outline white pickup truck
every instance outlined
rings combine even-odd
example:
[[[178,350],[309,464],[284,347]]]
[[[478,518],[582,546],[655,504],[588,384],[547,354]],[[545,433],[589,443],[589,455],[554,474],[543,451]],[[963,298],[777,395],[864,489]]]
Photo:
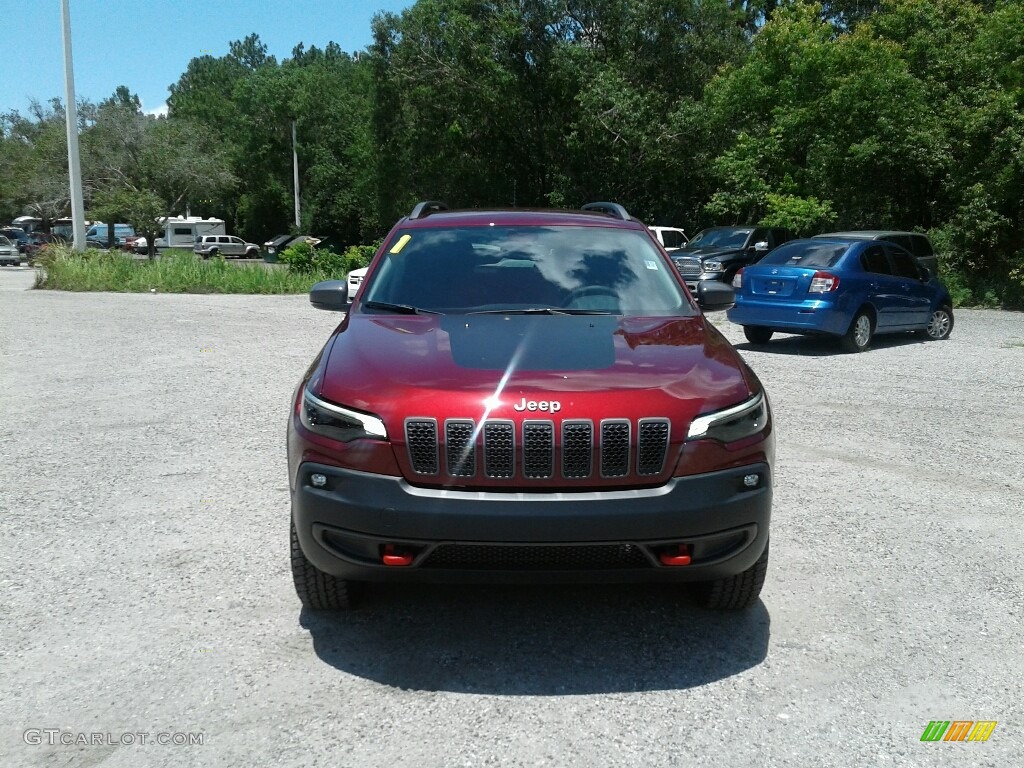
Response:
[[[688,242],[688,238],[682,228],[663,226],[650,226],[649,229],[665,249],[670,252],[686,246]]]

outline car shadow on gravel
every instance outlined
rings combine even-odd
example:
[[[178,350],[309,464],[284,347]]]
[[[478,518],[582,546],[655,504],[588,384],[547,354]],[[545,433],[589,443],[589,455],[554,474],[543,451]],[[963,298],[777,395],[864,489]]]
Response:
[[[317,657],[341,671],[401,689],[508,695],[563,695],[688,689],[735,675],[761,663],[766,657],[770,633],[770,616],[762,601],[745,612],[711,612],[694,605],[682,587],[668,585],[500,586],[369,585],[359,610],[333,614],[302,611],[299,623],[309,630]]]
[[[841,347],[838,338],[829,337],[789,335],[790,336],[776,336],[766,344],[757,345],[747,342],[734,344],[736,350],[811,357],[823,357],[849,355]],[[869,354],[873,351],[929,343],[933,343],[909,333],[905,334],[888,334],[873,338],[869,349],[860,354]]]

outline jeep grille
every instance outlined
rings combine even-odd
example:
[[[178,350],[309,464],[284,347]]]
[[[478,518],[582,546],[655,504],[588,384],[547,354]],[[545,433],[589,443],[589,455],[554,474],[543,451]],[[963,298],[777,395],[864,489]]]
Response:
[[[405,433],[409,458],[413,470],[417,475],[474,478],[481,470],[476,454],[482,453],[482,475],[488,479],[512,479],[518,476],[530,480],[554,479],[557,465],[561,478],[580,481],[594,476],[595,470],[603,478],[627,478],[632,472],[641,477],[657,476],[665,469],[671,430],[669,420],[662,418],[644,418],[635,423],[627,419],[605,419],[597,425],[587,420],[565,420],[560,425],[560,457],[556,457],[556,424],[548,420],[524,420],[520,426],[509,420],[487,420],[481,426],[469,419],[452,419],[445,421],[443,452],[439,440],[437,421],[431,418],[414,418],[406,420]],[[445,459],[443,468],[438,460],[442,452]]]

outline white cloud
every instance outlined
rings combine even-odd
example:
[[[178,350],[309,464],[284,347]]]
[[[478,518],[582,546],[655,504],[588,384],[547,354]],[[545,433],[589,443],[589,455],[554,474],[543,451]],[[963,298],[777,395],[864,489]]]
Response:
[[[165,102],[155,109],[149,110],[144,110],[146,114],[155,116],[160,117],[166,117],[168,113],[168,107]]]

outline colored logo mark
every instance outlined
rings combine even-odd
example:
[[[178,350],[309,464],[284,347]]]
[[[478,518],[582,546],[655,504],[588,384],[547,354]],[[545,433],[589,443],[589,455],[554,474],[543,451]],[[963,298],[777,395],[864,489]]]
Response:
[[[920,739],[921,741],[932,742],[941,741],[987,741],[997,725],[997,721],[930,721],[926,727]]]

